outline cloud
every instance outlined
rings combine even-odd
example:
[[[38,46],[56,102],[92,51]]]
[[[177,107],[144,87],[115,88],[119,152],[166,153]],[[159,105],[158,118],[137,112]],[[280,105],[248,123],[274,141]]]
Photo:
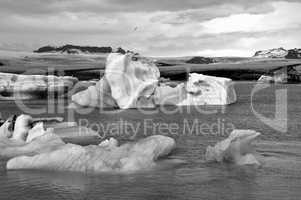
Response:
[[[164,12],[160,15],[158,15],[150,20],[173,25],[180,25],[192,22],[202,22],[204,21],[222,17],[227,17],[236,14],[242,14],[246,13],[251,14],[261,14],[270,12],[274,11],[274,7],[270,4],[266,3],[263,3],[259,5],[254,5],[253,7],[246,9],[243,5],[235,4],[226,4],[214,5],[202,8],[197,8],[186,10],[177,11],[171,12]]]
[[[243,7],[247,10],[252,10],[256,12],[261,5],[271,2],[279,1],[277,0],[205,0],[158,0],[96,0],[27,0],[23,1],[17,0],[1,0],[0,5],[0,12],[12,13],[25,14],[31,15],[38,14],[45,15],[54,13],[65,12],[86,12],[101,13],[108,12],[106,13],[119,12],[138,12],[136,11],[144,12],[167,11],[179,11],[191,9],[197,9],[220,5],[229,4],[237,5]],[[300,0],[288,0],[286,2],[297,2]]]
[[[254,32],[276,30],[287,29],[300,27],[301,23],[300,19],[301,19],[301,3],[292,3],[278,2],[272,4],[275,9],[273,12],[265,14],[235,14],[228,17],[217,18],[201,23],[204,28],[203,32],[209,33],[213,33],[217,34],[219,33],[242,32],[240,31],[247,32]]]
[[[255,0],[185,0],[152,0],[37,0],[28,0],[24,1],[14,0],[0,0],[0,49],[12,49],[31,50],[47,44],[61,45],[67,43],[83,45],[104,45],[121,46],[125,48],[135,50],[147,55],[217,55],[233,54],[249,56],[256,50],[263,48],[271,48],[280,46],[287,47],[300,47],[299,36],[301,31],[300,13],[301,3],[297,1]]]

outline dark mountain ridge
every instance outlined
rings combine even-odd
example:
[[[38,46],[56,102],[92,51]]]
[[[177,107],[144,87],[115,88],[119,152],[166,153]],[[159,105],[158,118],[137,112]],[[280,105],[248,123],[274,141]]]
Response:
[[[58,47],[50,46],[44,46],[34,51],[34,53],[58,53],[56,52],[63,53],[71,54],[88,53],[110,53],[114,52],[125,53],[126,51],[120,47],[116,50],[115,50],[111,47],[106,47],[88,46],[83,46],[67,44],[67,45],[62,46]]]

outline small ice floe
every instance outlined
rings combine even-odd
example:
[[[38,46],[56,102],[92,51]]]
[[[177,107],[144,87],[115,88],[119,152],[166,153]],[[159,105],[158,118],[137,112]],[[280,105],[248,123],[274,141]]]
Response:
[[[234,130],[227,139],[217,143],[215,146],[208,146],[207,148],[205,157],[207,161],[220,162],[230,162],[234,163],[238,165],[260,165],[260,162],[256,159],[255,155],[255,151],[251,143],[261,134],[257,132],[252,130]]]
[[[101,173],[105,172],[112,173],[126,173],[144,170],[148,170],[156,166],[156,161],[160,158],[168,155],[175,147],[175,140],[169,137],[158,135],[151,136],[132,143],[128,143],[118,146],[117,140],[113,139],[107,140],[98,145],[91,145],[83,147],[83,146],[71,144],[67,144],[56,150],[31,156],[26,156],[16,157],[8,161],[7,166],[7,170],[33,169],[57,171],[70,171],[88,173]]]

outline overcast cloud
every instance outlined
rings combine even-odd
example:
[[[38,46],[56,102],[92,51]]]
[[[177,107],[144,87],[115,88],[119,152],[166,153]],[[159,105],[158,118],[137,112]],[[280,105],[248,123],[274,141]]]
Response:
[[[292,48],[301,46],[300,36],[301,32],[301,1],[253,0],[144,0],[19,0],[0,0],[0,50],[15,50],[30,51],[44,45],[54,45],[71,44],[122,47],[136,51],[146,55],[161,56],[179,56],[192,55],[215,56],[251,56],[256,50],[277,47]]]

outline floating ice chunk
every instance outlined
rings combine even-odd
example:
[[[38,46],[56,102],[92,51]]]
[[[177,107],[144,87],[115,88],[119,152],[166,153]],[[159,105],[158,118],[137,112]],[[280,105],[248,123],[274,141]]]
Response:
[[[65,145],[62,139],[70,141],[74,141],[79,140],[82,142],[94,140],[98,140],[100,137],[98,133],[89,128],[85,127],[77,126],[77,123],[63,122],[61,118],[33,118],[28,115],[21,115],[17,117],[9,118],[0,128],[0,156],[5,157],[11,157],[25,155],[34,155],[38,153],[51,151],[55,149],[59,148]],[[45,130],[43,122],[52,122],[52,127],[48,128]],[[53,125],[57,123],[57,126]],[[32,128],[33,124],[35,126]]]
[[[234,130],[227,139],[217,143],[214,147],[209,146],[207,147],[206,154],[205,156],[207,161],[211,161],[222,162],[224,161],[233,162],[236,164],[241,165],[251,164],[260,165],[260,164],[253,154],[254,150],[252,146],[252,142],[261,134],[257,132],[252,130]]]
[[[91,86],[86,90],[77,93],[72,96],[72,101],[78,105],[82,106],[99,107],[109,107],[113,108],[118,107],[122,109],[142,107],[155,107],[153,96],[156,87],[157,87],[160,74],[159,70],[154,63],[142,58],[137,58],[132,54],[127,54],[111,53],[107,58],[105,73],[104,77],[94,86]],[[70,104],[70,108],[77,107],[73,104]]]
[[[33,156],[23,156],[14,158],[8,161],[7,166],[7,170],[30,169],[55,170],[56,171],[74,171],[88,173],[113,172],[131,172],[139,170],[147,170],[151,168],[155,165],[155,161],[160,157],[168,155],[175,147],[175,143],[174,139],[164,136],[156,135],[158,136],[151,136],[134,143],[128,143],[115,148],[107,148],[107,146],[103,144],[99,146],[97,145],[92,145],[84,147],[78,145],[68,144],[57,150],[40,154]]]
[[[178,105],[225,105],[233,103],[237,101],[236,93],[231,79],[211,76],[206,76],[201,74],[191,73],[189,75],[189,79],[186,84],[187,98]]]
[[[98,133],[86,127],[74,126],[72,125],[78,125],[75,123],[60,123],[54,128],[48,128],[45,130],[43,122],[39,122],[32,127],[33,122],[40,119],[34,119],[28,115],[21,115],[16,118],[15,123],[9,118],[0,128],[0,156],[9,158],[17,156],[26,155],[34,155],[42,152],[46,152],[54,150],[61,147],[65,145],[62,139],[67,140],[75,140],[80,138],[81,142],[88,140],[94,139],[99,139]],[[45,121],[55,119],[53,118],[41,118],[40,121]]]
[[[133,108],[142,107],[154,107],[155,105],[153,101],[153,95],[158,84],[160,73],[158,68],[154,63],[143,58],[137,58],[132,54],[125,54],[113,53],[108,56],[106,66],[105,72],[105,76],[110,86],[112,92],[112,96],[116,101],[118,105],[121,109]]]
[[[80,142],[87,143],[84,141],[90,141],[94,139],[97,141],[100,137],[98,133],[90,128],[82,126],[78,126],[76,122],[62,122],[61,118],[33,118],[28,115],[21,115],[16,118],[15,123],[10,120],[10,119],[5,122],[0,128],[0,136],[7,137],[5,138],[10,138],[15,141],[24,142],[30,143],[32,141],[36,138],[40,136],[44,135],[48,133],[52,133],[67,141],[73,143],[73,142],[77,143]],[[44,128],[44,123],[43,122],[48,123],[48,128]]]
[[[159,86],[158,84],[160,76],[159,70],[155,64],[145,59],[129,53],[127,54],[112,53],[107,58],[105,73],[104,77],[94,86],[90,86],[87,90],[82,91],[72,96],[72,101],[77,104],[71,104],[70,108],[76,108],[76,105],[95,107],[118,107],[122,109],[135,108],[154,107],[157,105],[177,105],[181,106],[192,105],[226,105],[236,102],[237,97],[231,79],[203,75],[194,73],[190,74],[188,82],[180,84],[174,88],[169,86]]]
[[[57,136],[53,134],[51,130],[44,131],[43,127],[43,123],[38,123],[32,130],[31,127],[33,120],[32,116],[26,115],[21,115],[15,118],[15,117],[9,119],[1,126],[0,131],[0,157],[5,157],[9,158],[17,156],[26,155],[34,155],[41,152],[46,152],[58,148],[65,143]]]
[[[49,75],[50,76],[40,75],[22,75],[7,73],[0,73],[0,99],[32,99],[39,98],[43,97],[48,94],[58,94],[62,95],[70,90],[75,84],[78,80],[77,78],[66,76],[61,77]]]
[[[193,73],[189,75],[189,81],[185,84],[180,84],[174,88],[169,86],[161,86],[156,89],[155,96],[155,100],[157,104],[162,105],[182,105],[186,106],[193,105],[225,105],[230,104],[236,102],[236,93],[232,83],[231,79],[217,77],[211,76],[207,76],[200,74]]]

